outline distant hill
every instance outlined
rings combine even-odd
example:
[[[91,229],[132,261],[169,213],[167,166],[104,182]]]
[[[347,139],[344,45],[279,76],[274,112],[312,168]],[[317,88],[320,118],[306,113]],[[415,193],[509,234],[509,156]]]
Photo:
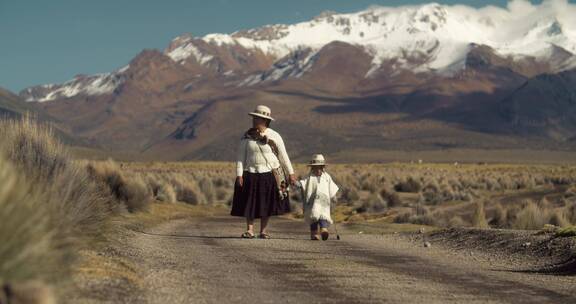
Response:
[[[33,110],[31,105],[23,102],[20,97],[3,88],[0,88],[0,116],[7,116],[12,117],[19,116],[25,113]]]

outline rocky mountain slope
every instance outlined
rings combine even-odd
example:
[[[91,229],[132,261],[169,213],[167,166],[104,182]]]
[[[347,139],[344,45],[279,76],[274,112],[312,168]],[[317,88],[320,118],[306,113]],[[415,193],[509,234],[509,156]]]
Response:
[[[145,50],[124,67],[107,74],[76,77],[67,83],[33,87],[21,91],[19,96],[55,117],[76,136],[105,151],[127,153],[146,158],[187,159],[230,159],[239,136],[250,123],[245,115],[255,104],[268,104],[278,119],[276,126],[293,143],[292,148],[297,155],[310,153],[310,141],[317,142],[319,150],[329,153],[342,150],[469,148],[546,148],[571,149],[576,132],[574,117],[574,74],[576,70],[576,26],[569,15],[576,10],[572,4],[547,1],[537,6],[521,7],[513,3],[506,9],[494,7],[476,8],[433,4],[397,7],[374,7],[352,14],[325,13],[307,22],[289,25],[272,25],[226,34],[210,34],[199,38],[186,34],[175,38],[163,51]]]

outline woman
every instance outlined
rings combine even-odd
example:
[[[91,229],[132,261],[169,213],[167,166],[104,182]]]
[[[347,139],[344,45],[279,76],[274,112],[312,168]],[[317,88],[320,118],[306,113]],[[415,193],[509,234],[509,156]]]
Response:
[[[243,238],[254,238],[254,219],[260,218],[261,222],[259,238],[270,239],[267,229],[269,217],[283,214],[290,211],[289,200],[286,189],[288,185],[284,184],[279,171],[286,170],[289,175],[289,181],[292,186],[295,182],[294,171],[286,151],[282,137],[275,131],[269,128],[272,119],[270,108],[259,104],[253,112],[249,113],[253,119],[253,127],[246,132],[241,140],[237,161],[237,175],[234,192],[231,215],[246,217],[247,229],[242,235]]]

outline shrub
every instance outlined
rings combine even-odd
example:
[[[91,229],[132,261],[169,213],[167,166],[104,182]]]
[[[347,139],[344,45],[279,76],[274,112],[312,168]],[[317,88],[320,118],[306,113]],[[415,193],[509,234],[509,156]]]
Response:
[[[18,282],[35,279],[54,281],[63,271],[68,263],[65,260],[67,256],[59,245],[54,237],[57,233],[48,216],[44,198],[30,186],[26,180],[8,163],[0,158],[0,209],[0,278],[6,282]]]
[[[205,178],[200,179],[199,186],[205,197],[208,202],[212,202],[214,201],[216,196],[213,183],[212,182],[209,178],[204,177]]]
[[[175,189],[177,194],[177,200],[185,203],[195,205],[199,205],[206,204],[206,199],[203,193],[199,187],[194,180],[189,180],[178,174],[172,181],[175,185]]]
[[[560,227],[565,227],[570,226],[570,223],[566,217],[565,213],[561,210],[555,210],[550,217],[549,224]]]
[[[493,215],[492,219],[490,221],[490,225],[495,227],[502,228],[506,227],[507,223],[507,213],[506,211],[500,203],[496,203],[494,208]]]
[[[148,189],[146,184],[141,177],[135,175],[128,179],[117,164],[110,160],[109,161],[103,162],[91,163],[87,165],[87,170],[94,180],[98,181],[102,187],[108,191],[120,205],[124,206],[129,212],[134,212],[146,209],[151,201],[152,199],[152,193]]]
[[[538,202],[538,207],[543,210],[547,210],[552,208],[552,205],[550,201],[545,197],[544,197],[539,201]]]
[[[375,193],[377,191],[377,187],[378,183],[374,178],[375,177],[365,177],[361,183],[361,190],[368,191],[371,193]]]
[[[559,237],[572,237],[576,236],[576,226],[571,226],[563,228],[562,228],[557,231],[555,235]]]
[[[58,175],[69,166],[71,165],[67,150],[54,138],[53,129],[49,126],[43,126],[37,123],[31,117],[26,117],[21,120],[7,120],[0,122],[0,135],[4,144],[2,147],[6,157],[16,165],[18,169],[23,170],[28,177],[46,181],[51,179]]]
[[[173,203],[177,201],[176,194],[176,193],[173,187],[169,184],[165,182],[161,182],[157,192],[156,198],[160,201],[164,202]]]
[[[52,129],[48,126],[41,125],[28,118],[21,120],[8,120],[0,122],[0,135],[3,139],[1,149],[16,169],[20,171],[29,182],[38,192],[43,194],[43,198],[51,224],[55,227],[60,240],[70,243],[89,238],[99,233],[105,218],[112,211],[109,198],[90,177],[83,166],[71,160],[65,147],[54,137]]]
[[[397,184],[396,183],[395,190],[398,192],[406,192],[415,193],[419,192],[422,188],[421,183],[410,176],[408,179]]]
[[[428,189],[426,189],[422,194],[423,197],[425,202],[432,204],[438,204],[442,202],[443,201],[443,197],[441,193]]]
[[[524,176],[518,180],[518,189],[531,189],[535,187],[536,185],[536,183],[532,177],[528,176]]]
[[[565,214],[567,218],[568,221],[572,224],[576,224],[576,203],[570,203],[572,204],[568,204],[565,208]]]
[[[146,176],[146,182],[152,195],[157,201],[171,203],[176,201],[176,194],[174,188],[168,183],[159,176],[152,175],[151,173]]]
[[[223,179],[225,178],[218,177],[213,180],[214,186],[219,187],[227,187],[232,186],[229,181],[228,179]]]
[[[218,188],[216,191],[216,199],[219,201],[224,201],[228,199],[230,194],[229,191],[223,188]],[[293,200],[294,195],[291,195],[291,200]],[[296,201],[299,201],[297,198]]]
[[[387,205],[389,207],[398,207],[402,205],[402,202],[398,194],[394,191],[390,189],[385,188],[380,191],[380,195]]]
[[[394,220],[395,223],[408,223],[413,215],[413,213],[411,212],[403,212],[395,217]]]
[[[361,209],[368,212],[374,213],[378,213],[383,212],[386,208],[387,206],[385,201],[377,194],[372,194],[362,205]]]
[[[486,218],[484,207],[484,202],[482,201],[477,201],[475,205],[475,210],[472,219],[472,225],[477,228],[487,228],[489,227]]]
[[[417,215],[410,218],[410,223],[422,225],[434,226],[438,224],[436,224],[436,220],[432,215],[428,214],[425,214],[427,215]]]
[[[473,198],[474,198],[472,193],[470,192],[461,193],[461,199],[466,202],[469,202],[473,200]]]
[[[415,210],[407,212],[402,213],[395,217],[394,220],[395,223],[408,223],[433,226],[437,225],[437,221],[427,208],[423,206],[418,206]]]
[[[417,215],[426,215],[430,214],[430,210],[426,207],[421,205],[422,204],[418,204],[415,209],[416,216]]]
[[[543,228],[544,224],[548,223],[548,216],[545,211],[532,201],[528,201],[525,205],[523,209],[518,212],[517,217],[513,224],[513,228],[517,229],[530,230],[537,230]]]
[[[465,221],[459,216],[454,216],[450,218],[447,224],[449,228],[465,227],[466,225]]]
[[[355,204],[360,198],[360,197],[357,191],[353,188],[344,188],[342,191],[341,200],[350,206]]]
[[[568,197],[575,197],[576,195],[576,185],[571,185],[573,186],[568,187],[565,192],[565,196]]]
[[[129,212],[135,212],[145,210],[147,210],[152,200],[152,194],[148,189],[143,179],[139,175],[135,175],[131,177],[126,179],[125,194],[125,203],[127,208]]]

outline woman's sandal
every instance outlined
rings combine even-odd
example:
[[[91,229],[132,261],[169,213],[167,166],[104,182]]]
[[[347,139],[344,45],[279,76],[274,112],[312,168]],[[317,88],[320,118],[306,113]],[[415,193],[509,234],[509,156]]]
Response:
[[[254,234],[248,231],[244,232],[241,236],[241,238],[249,239],[253,239],[255,236]]]
[[[265,233],[260,233],[259,238],[262,239],[270,239],[271,237],[269,234]]]

